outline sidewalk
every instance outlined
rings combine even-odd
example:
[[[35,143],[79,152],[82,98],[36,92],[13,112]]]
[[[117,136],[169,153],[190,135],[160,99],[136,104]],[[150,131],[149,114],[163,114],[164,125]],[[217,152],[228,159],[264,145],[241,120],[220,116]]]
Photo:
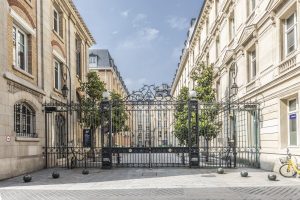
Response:
[[[254,169],[248,169],[249,177],[243,179],[240,175],[240,171],[245,169],[225,169],[225,174],[221,175],[216,173],[216,169],[204,169],[174,168],[152,169],[137,169],[127,168],[125,169],[116,169],[110,170],[90,169],[90,175],[81,175],[81,169],[68,170],[64,169],[56,169],[60,172],[61,178],[57,179],[52,179],[51,174],[54,169],[46,169],[32,174],[33,181],[29,183],[23,183],[21,176],[0,182],[0,192],[5,200],[5,195],[13,194],[21,194],[22,198],[26,200],[26,194],[44,194],[46,199],[53,197],[53,193],[62,195],[63,196],[68,194],[73,197],[72,199],[77,199],[81,194],[85,194],[81,199],[86,198],[90,200],[94,198],[88,198],[88,194],[98,194],[97,197],[104,196],[110,199],[125,197],[126,195],[148,199],[156,199],[150,194],[161,194],[164,198],[157,199],[165,199],[168,195],[175,197],[179,195],[183,199],[189,199],[193,193],[195,196],[199,197],[198,193],[202,191],[208,197],[210,195],[215,198],[219,197],[224,199],[227,194],[229,199],[235,198],[240,195],[253,196],[253,192],[257,195],[265,195],[272,191],[271,194],[282,195],[287,195],[291,189],[295,193],[300,193],[300,179],[296,178],[287,179],[278,175],[278,181],[269,181],[267,176],[270,172]],[[225,196],[215,191],[222,191],[226,193]],[[9,198],[15,197],[13,195]]]

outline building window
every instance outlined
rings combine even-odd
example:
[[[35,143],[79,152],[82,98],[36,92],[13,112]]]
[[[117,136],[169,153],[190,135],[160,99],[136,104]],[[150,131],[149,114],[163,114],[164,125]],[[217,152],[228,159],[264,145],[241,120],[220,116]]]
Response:
[[[247,133],[248,143],[250,146],[251,147],[255,146],[257,142],[257,136],[256,138],[257,134],[256,121],[256,112],[252,111],[250,112],[248,112],[248,128]]]
[[[219,0],[215,0],[215,15],[217,19],[219,8]]]
[[[217,60],[220,54],[220,41],[219,36],[217,36],[216,41],[216,60]]]
[[[13,26],[13,65],[29,73],[30,73],[29,69],[28,68],[28,39],[26,34],[20,29],[16,26]]]
[[[234,12],[232,12],[229,18],[229,39],[230,41],[234,38],[235,34],[235,23]]]
[[[28,104],[24,103],[19,103],[14,105],[14,129],[16,133],[17,136],[22,137],[33,137],[33,138],[37,137],[37,135],[35,131],[35,112]]]
[[[221,102],[221,89],[220,80],[221,79],[217,80],[216,85],[216,96],[217,98],[216,97],[217,101]]]
[[[210,58],[209,53],[207,53],[206,58],[206,63],[208,67],[210,65],[209,61],[210,63]]]
[[[257,62],[256,55],[256,51],[255,49],[253,50],[248,53],[248,58],[249,56],[248,61],[249,59],[248,68],[248,81],[252,81],[251,80],[255,79],[255,78],[257,74]]]
[[[208,39],[209,29],[209,16],[207,16],[206,23],[206,36]]]
[[[78,78],[81,78],[81,69],[82,71],[81,62],[81,40],[77,38],[76,37],[76,42],[75,40],[76,46],[76,75],[80,77]]]
[[[89,57],[89,61],[90,67],[97,67],[97,56],[93,56],[93,55]]]
[[[297,126],[298,126],[297,120],[298,116],[298,105],[297,99],[293,99],[288,101],[288,125],[289,141],[289,145],[292,146],[297,146],[298,144],[298,130]]]
[[[292,52],[296,49],[296,17],[296,13],[293,13],[292,15],[285,20],[285,43],[286,55],[290,54]]]
[[[249,15],[255,10],[256,4],[256,0],[249,0],[248,3],[247,7],[248,5],[248,15]]]
[[[55,76],[54,85],[55,89],[59,90],[60,91],[62,87],[62,63],[61,63],[56,60],[54,62],[54,71],[55,75],[54,78]]]
[[[55,9],[53,11],[53,17],[54,21],[53,26],[53,30],[61,37],[63,37],[63,33],[62,18],[62,14]]]

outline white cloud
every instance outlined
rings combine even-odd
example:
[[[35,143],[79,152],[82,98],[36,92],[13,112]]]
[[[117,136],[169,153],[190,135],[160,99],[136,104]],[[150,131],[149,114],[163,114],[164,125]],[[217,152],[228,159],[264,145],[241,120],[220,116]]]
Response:
[[[116,35],[120,32],[116,31],[113,31],[112,34],[114,35]]]
[[[151,43],[152,42],[158,38],[159,36],[160,31],[158,29],[149,27],[145,27],[137,31],[133,36],[128,38],[123,42],[119,45],[119,48],[126,49],[137,49],[142,48],[149,47]]]
[[[148,80],[146,78],[134,79],[130,78],[126,78],[124,81],[129,90],[137,90],[139,89],[144,85],[148,83]]]
[[[151,28],[147,27],[143,29],[138,32],[138,34],[140,38],[140,39],[144,40],[149,41],[155,40],[158,36],[159,34],[159,30],[158,30],[154,28]]]
[[[130,10],[126,10],[124,11],[123,11],[120,13],[122,17],[127,18],[129,15]]]
[[[188,29],[189,25],[189,22],[187,18],[181,17],[171,16],[173,17],[168,17],[168,19],[166,21],[169,25],[171,28],[179,30],[184,30]]]
[[[134,28],[143,26],[147,23],[146,18],[147,20],[147,15],[142,13],[140,13],[135,16],[135,17],[132,21],[133,27],[136,27]]]

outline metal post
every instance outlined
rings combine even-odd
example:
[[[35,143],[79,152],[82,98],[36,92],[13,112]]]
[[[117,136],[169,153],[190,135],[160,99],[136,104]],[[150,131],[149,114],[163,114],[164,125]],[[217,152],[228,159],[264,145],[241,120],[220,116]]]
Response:
[[[254,123],[255,129],[255,137],[256,135],[255,140],[256,138],[255,145],[255,155],[256,163],[256,167],[259,168],[259,162],[258,149],[258,145],[259,141],[258,136],[258,126],[259,122],[258,124],[259,118],[259,109],[256,108],[255,113],[255,119],[254,117],[255,121]]]
[[[48,128],[47,117],[47,113],[44,109],[45,115],[45,159],[46,159],[45,163],[45,167],[48,168]]]
[[[147,110],[148,114],[147,112],[149,124],[149,137],[148,135],[149,139],[149,167],[151,170],[152,166],[151,153],[152,153],[151,150],[151,144],[152,146],[151,139],[151,121],[150,117],[151,119],[150,110],[150,101],[148,98],[148,112]]]
[[[66,143],[67,153],[67,168],[69,168],[69,104],[67,99],[67,121],[66,119],[67,123],[66,132],[67,132],[67,136],[66,140],[68,141],[66,141],[67,145]]]
[[[198,101],[196,101],[194,102],[195,110],[195,117],[196,117],[195,121],[196,125],[195,123],[195,128],[196,144],[196,148],[198,160],[198,165],[199,167],[200,160],[199,141],[199,115],[198,111],[199,111],[198,105]]]
[[[189,100],[188,103],[188,140],[189,156],[189,166],[191,169],[191,100]]]
[[[233,140],[234,140],[233,144],[233,148],[234,164],[234,168],[236,168],[237,162],[237,152],[236,147],[237,149],[237,145],[236,142],[237,144],[236,135],[237,137],[236,132],[236,119],[235,112],[233,109],[233,120],[232,118],[233,122]]]
[[[112,167],[112,105],[113,104],[109,103],[109,147],[110,163],[110,167]]]

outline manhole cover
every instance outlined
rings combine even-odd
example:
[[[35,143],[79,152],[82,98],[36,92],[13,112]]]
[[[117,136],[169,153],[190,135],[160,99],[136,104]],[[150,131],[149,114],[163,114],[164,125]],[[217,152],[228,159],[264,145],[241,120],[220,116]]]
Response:
[[[201,177],[217,177],[215,175],[211,174],[205,174],[201,175]]]
[[[157,176],[157,172],[144,172],[143,171],[142,176],[147,177],[153,177]]]

